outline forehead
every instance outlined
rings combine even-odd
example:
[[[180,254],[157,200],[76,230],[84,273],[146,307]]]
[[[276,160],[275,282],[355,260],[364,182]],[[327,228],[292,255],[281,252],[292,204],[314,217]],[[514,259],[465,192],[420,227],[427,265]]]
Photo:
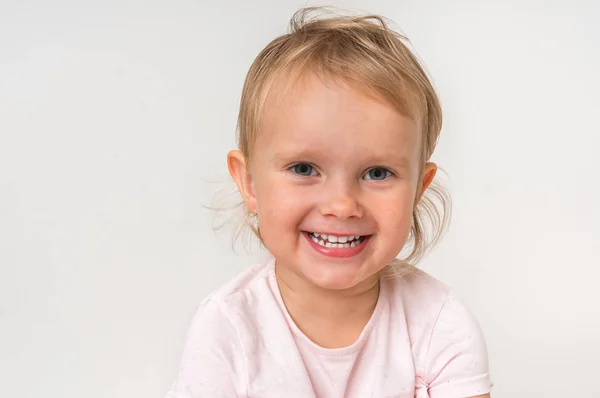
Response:
[[[256,144],[265,156],[271,151],[281,151],[323,152],[332,156],[336,154],[354,157],[375,152],[396,153],[401,157],[417,160],[419,145],[419,131],[418,124],[410,118],[399,113],[394,106],[363,85],[352,85],[339,79],[328,78],[312,74],[304,74],[295,79],[287,79],[281,78],[275,81],[265,102],[259,133]]]

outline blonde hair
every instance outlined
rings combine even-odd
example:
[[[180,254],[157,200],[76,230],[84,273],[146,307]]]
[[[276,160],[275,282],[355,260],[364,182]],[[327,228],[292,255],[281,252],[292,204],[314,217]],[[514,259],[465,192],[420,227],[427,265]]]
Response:
[[[396,108],[398,112],[418,122],[422,132],[421,175],[424,166],[432,154],[437,143],[442,123],[442,112],[436,92],[418,60],[405,44],[407,38],[390,29],[384,18],[376,15],[352,16],[331,15],[324,17],[321,8],[310,7],[299,10],[291,19],[289,32],[271,41],[258,55],[251,66],[246,77],[242,93],[238,121],[238,145],[240,150],[249,161],[252,157],[254,144],[259,133],[263,107],[271,87],[276,79],[287,73],[297,77],[308,70],[319,74],[341,79],[348,83],[364,87],[382,97]],[[398,274],[416,264],[441,236],[449,219],[450,197],[440,185],[434,182],[427,190],[413,211],[413,223],[406,247],[410,247],[410,252],[404,259],[396,261],[388,267]],[[252,214],[245,209],[245,222],[260,240],[260,234]]]

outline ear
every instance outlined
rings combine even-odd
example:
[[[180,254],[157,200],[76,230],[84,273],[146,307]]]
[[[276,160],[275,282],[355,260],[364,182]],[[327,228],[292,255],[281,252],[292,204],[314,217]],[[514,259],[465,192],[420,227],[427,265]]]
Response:
[[[436,164],[432,162],[428,162],[425,166],[422,174],[422,178],[420,182],[418,192],[417,191],[416,203],[419,202],[422,196],[432,182],[436,174],[438,169]]]
[[[251,173],[245,157],[241,151],[237,150],[233,150],[228,153],[227,158],[228,169],[238,188],[239,192],[240,192],[247,207],[251,212],[256,213],[257,209],[256,198],[254,190],[253,182]]]

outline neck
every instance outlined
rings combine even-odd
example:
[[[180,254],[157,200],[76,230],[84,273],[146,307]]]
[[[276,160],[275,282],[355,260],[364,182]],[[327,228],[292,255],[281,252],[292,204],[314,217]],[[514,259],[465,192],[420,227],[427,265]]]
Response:
[[[319,288],[287,268],[276,266],[275,271],[280,292],[285,305],[290,315],[300,330],[316,343],[327,348],[334,348],[352,344],[358,337],[371,317],[377,302],[380,288],[378,274],[351,288],[342,290],[332,290]],[[332,329],[336,334],[331,334]]]

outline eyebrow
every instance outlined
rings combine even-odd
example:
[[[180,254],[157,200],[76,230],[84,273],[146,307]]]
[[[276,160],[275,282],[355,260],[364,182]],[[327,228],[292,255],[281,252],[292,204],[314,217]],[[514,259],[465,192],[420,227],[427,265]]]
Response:
[[[328,157],[328,152],[319,150],[309,149],[302,149],[300,150],[294,150],[278,152],[273,155],[273,159],[274,163],[296,161],[313,161],[319,158]],[[374,166],[389,166],[397,169],[406,170],[410,170],[411,163],[407,157],[393,152],[386,152],[386,153],[365,157],[367,158],[363,161]]]
[[[374,156],[367,158],[367,162],[375,166],[380,166],[384,167],[387,166],[391,167],[396,170],[409,171],[411,170],[411,163],[406,156],[400,155],[393,153],[389,153],[378,156]]]
[[[320,157],[326,157],[327,153],[323,151],[311,149],[306,149],[296,150],[292,150],[277,152],[273,155],[273,158],[276,162],[281,161],[285,161],[307,159],[312,159]]]

